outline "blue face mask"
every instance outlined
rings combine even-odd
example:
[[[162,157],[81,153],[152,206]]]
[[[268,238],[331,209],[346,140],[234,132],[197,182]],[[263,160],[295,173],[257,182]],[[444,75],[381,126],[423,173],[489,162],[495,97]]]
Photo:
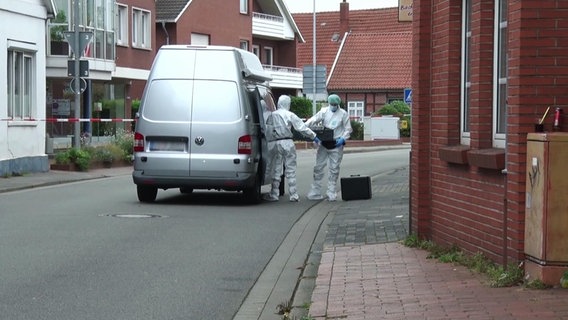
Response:
[[[336,112],[338,110],[339,106],[337,105],[330,105],[330,109],[332,112]]]

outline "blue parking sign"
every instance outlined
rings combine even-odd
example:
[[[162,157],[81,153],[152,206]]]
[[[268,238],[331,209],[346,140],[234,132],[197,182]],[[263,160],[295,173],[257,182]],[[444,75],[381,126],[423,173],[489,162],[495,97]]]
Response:
[[[404,91],[404,102],[408,104],[411,104],[412,102],[412,89],[410,88],[405,88]]]

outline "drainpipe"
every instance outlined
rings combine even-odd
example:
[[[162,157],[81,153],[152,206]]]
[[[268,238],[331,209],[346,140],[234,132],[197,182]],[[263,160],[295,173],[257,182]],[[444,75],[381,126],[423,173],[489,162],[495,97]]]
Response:
[[[163,20],[161,23],[163,31],[165,32],[166,36],[166,45],[169,45],[169,35],[165,26],[165,22]]]

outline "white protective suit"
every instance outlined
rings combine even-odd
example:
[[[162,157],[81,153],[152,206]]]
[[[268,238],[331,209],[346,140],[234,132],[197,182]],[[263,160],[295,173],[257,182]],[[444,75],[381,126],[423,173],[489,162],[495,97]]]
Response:
[[[296,131],[313,140],[316,138],[316,134],[309,128],[304,123],[299,117],[289,110],[291,101],[290,96],[282,95],[278,101],[278,109],[269,116],[266,123],[267,130],[266,134],[269,147],[271,174],[269,175],[272,180],[270,194],[264,195],[264,199],[270,201],[277,201],[279,196],[279,189],[283,168],[285,166],[285,175],[288,186],[289,200],[295,202],[299,201],[299,196],[297,192],[296,180],[297,158],[295,146],[293,139],[292,126]]]
[[[339,175],[343,152],[344,144],[329,149],[320,144],[317,149],[316,162],[313,169],[313,182],[310,190],[307,196],[309,200],[320,200],[324,198],[322,195],[322,182],[324,175],[324,169],[329,163],[329,172],[327,190],[326,195],[329,201],[335,201],[337,196],[337,182]],[[304,123],[311,128],[321,122],[325,128],[334,129],[334,141],[343,138],[343,142],[350,138],[352,130],[349,117],[347,112],[339,107],[333,112],[331,106],[323,108]]]

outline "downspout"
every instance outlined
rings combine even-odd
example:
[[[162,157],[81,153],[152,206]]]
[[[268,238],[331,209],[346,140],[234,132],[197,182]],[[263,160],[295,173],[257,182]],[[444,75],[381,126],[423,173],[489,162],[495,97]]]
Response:
[[[163,21],[162,20],[161,25],[163,30],[166,36],[166,45],[169,45],[169,35],[165,26],[165,22]]]

